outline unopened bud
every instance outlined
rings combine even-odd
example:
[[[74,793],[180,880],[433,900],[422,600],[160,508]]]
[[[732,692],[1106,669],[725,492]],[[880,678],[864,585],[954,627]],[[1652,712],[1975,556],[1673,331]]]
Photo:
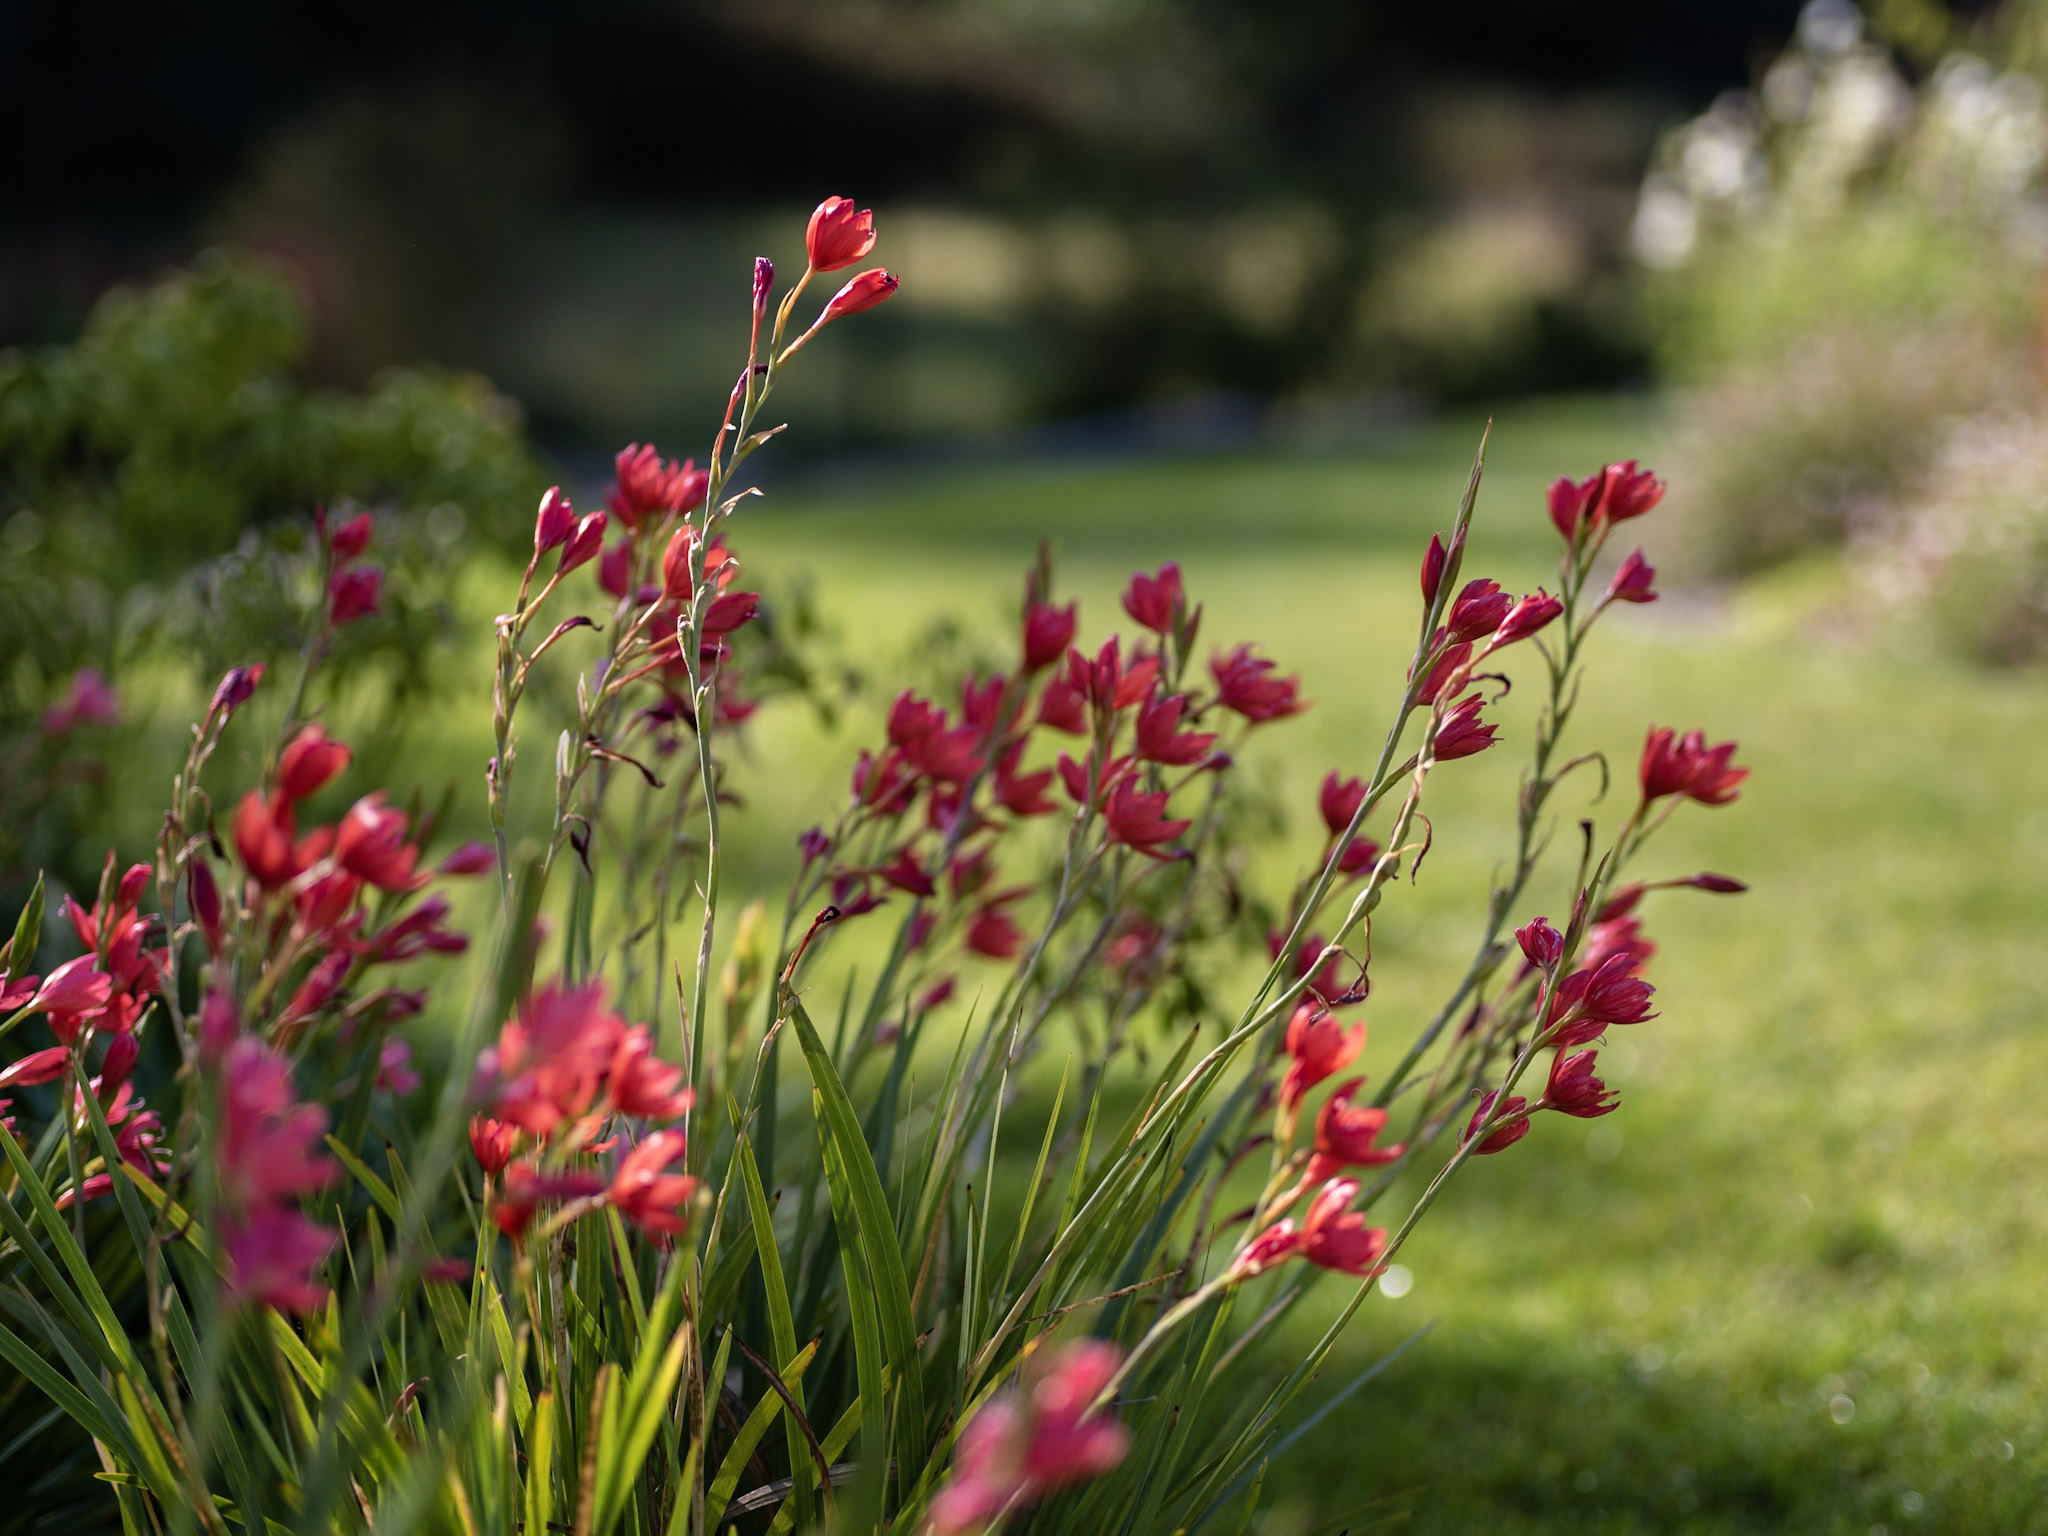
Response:
[[[139,1053],[139,1046],[133,1034],[120,1034],[115,1036],[107,1046],[100,1075],[100,1091],[102,1095],[109,1094],[125,1082],[132,1072]]]
[[[754,264],[752,298],[754,312],[757,317],[765,313],[773,281],[774,269],[772,261],[767,256],[758,256]]]
[[[549,488],[541,499],[535,523],[534,546],[536,555],[549,551],[568,541],[576,529],[576,516],[571,503],[558,486]]]
[[[1434,604],[1445,572],[1448,556],[1440,533],[1433,534],[1421,566],[1421,589],[1426,607]]]
[[[1547,973],[1563,957],[1564,937],[1543,917],[1538,917],[1522,928],[1516,930],[1515,935],[1524,955],[1532,966]]]
[[[1748,890],[1746,883],[1734,878],[1702,871],[1683,882],[1686,886],[1718,894],[1737,894]]]

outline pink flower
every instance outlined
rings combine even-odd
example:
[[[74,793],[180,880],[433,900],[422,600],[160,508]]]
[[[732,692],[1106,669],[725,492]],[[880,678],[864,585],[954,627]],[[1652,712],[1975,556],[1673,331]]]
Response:
[[[292,1208],[258,1210],[245,1216],[223,1216],[217,1225],[229,1272],[228,1298],[303,1313],[316,1310],[326,1303],[327,1289],[310,1278],[334,1246],[338,1232],[314,1223]]]
[[[1309,1089],[1351,1063],[1364,1049],[1367,1028],[1361,1023],[1346,1028],[1320,1002],[1305,998],[1296,1008],[1285,1031],[1284,1048],[1293,1060],[1282,1082],[1280,1098],[1283,1109],[1290,1113]]]
[[[623,538],[605,550],[599,562],[598,578],[601,589],[615,598],[623,599],[627,596],[634,550],[631,538]]]
[[[876,239],[871,210],[857,209],[852,199],[834,196],[824,200],[811,215],[806,232],[807,258],[812,271],[827,272],[842,269],[862,259],[872,249]]]
[[[363,512],[348,520],[335,529],[330,542],[331,556],[336,565],[341,565],[353,561],[366,550],[371,540],[374,526],[371,513]]]
[[[1228,1272],[1230,1278],[1247,1278],[1256,1276],[1264,1271],[1297,1255],[1301,1249],[1301,1234],[1293,1218],[1285,1218],[1273,1224],[1251,1241],[1235,1256]]]
[[[567,575],[598,557],[602,549],[604,536],[608,523],[608,515],[604,509],[598,509],[585,515],[577,522],[564,542],[558,564],[557,575]]]
[[[496,1051],[496,1068],[502,1079],[497,1095],[496,1115],[540,1137],[551,1136],[559,1126],[589,1110],[616,1055],[627,1024],[606,1007],[606,987],[601,981],[578,987],[544,986],[527,998],[515,1019],[504,1025]]]
[[[379,1050],[378,1085],[399,1097],[406,1097],[418,1090],[421,1080],[412,1065],[412,1053],[409,1045],[401,1040],[386,1040]]]
[[[418,850],[405,841],[409,823],[405,813],[385,803],[383,792],[375,792],[357,801],[343,818],[335,835],[333,854],[336,865],[381,890],[394,893],[413,887]]]
[[[487,1176],[494,1176],[502,1171],[516,1153],[520,1132],[518,1126],[477,1113],[469,1124],[469,1140],[474,1156]]]
[[[317,723],[307,725],[293,737],[280,754],[277,777],[278,790],[287,800],[296,802],[308,798],[336,777],[351,761],[352,753],[346,745],[332,741],[321,726]]]
[[[1184,607],[1185,599],[1180,570],[1175,562],[1166,562],[1154,577],[1135,573],[1122,598],[1123,607],[1133,620],[1148,629],[1163,636],[1171,633],[1176,613]]]
[[[1395,1162],[1405,1151],[1405,1145],[1382,1147],[1374,1145],[1388,1118],[1386,1110],[1352,1103],[1353,1096],[1365,1080],[1361,1077],[1348,1080],[1325,1102],[1318,1115],[1315,1128],[1314,1151],[1305,1177],[1312,1183],[1321,1183],[1351,1166],[1370,1167]]]
[[[699,1182],[689,1175],[668,1173],[664,1170],[684,1156],[686,1148],[684,1133],[673,1130],[655,1131],[626,1155],[606,1192],[607,1201],[620,1213],[650,1233],[678,1235],[687,1227],[687,1209]]]
[[[1351,839],[1338,858],[1338,869],[1340,873],[1350,877],[1354,877],[1376,866],[1382,852],[1381,846],[1368,836]]]
[[[337,627],[379,612],[382,572],[377,567],[357,567],[335,572],[330,580],[328,596],[328,619],[330,624]]]
[[[324,1109],[297,1103],[289,1066],[254,1037],[242,1037],[229,1046],[221,1062],[222,1101],[214,1148],[223,1202],[236,1210],[250,1211],[323,1188],[339,1174],[338,1165],[317,1153],[328,1121]]]
[[[1653,473],[1637,469],[1637,461],[1631,460],[1607,465],[1598,474],[1576,483],[1565,477],[1553,483],[1549,492],[1549,512],[1554,525],[1567,541],[1575,541],[1583,530],[1605,523],[1621,522],[1643,515],[1659,504],[1666,487]]]
[[[607,1074],[606,1096],[611,1108],[622,1115],[659,1120],[673,1120],[688,1111],[694,1103],[693,1090],[682,1086],[683,1069],[654,1056],[650,1032],[643,1026],[630,1026],[621,1037]]]
[[[1361,1188],[1353,1179],[1332,1179],[1319,1190],[1302,1222],[1300,1246],[1302,1256],[1315,1266],[1361,1277],[1377,1273],[1388,1239],[1386,1230],[1368,1227],[1364,1214],[1347,1209]]]
[[[98,669],[90,666],[79,669],[73,676],[62,699],[44,714],[41,730],[46,737],[59,737],[81,727],[110,727],[118,724],[121,718],[119,696]]]
[[[1540,1107],[1552,1109],[1579,1118],[1594,1118],[1610,1113],[1618,1107],[1616,1092],[1609,1089],[1595,1073],[1597,1051],[1589,1049],[1567,1056],[1561,1049],[1554,1058],[1548,1084]]]
[[[1018,769],[1025,743],[1018,739],[997,760],[991,788],[991,800],[1016,816],[1025,817],[1047,814],[1055,810],[1057,805],[1045,794],[1054,776],[1054,769],[1019,774]]]
[[[1299,677],[1273,677],[1276,663],[1253,655],[1251,645],[1241,645],[1225,656],[1211,658],[1210,667],[1218,688],[1218,702],[1253,723],[1261,723],[1301,713],[1309,704],[1299,698]]]
[[[113,992],[114,978],[96,968],[94,955],[85,955],[59,965],[44,978],[28,1007],[44,1014],[58,1039],[69,1044],[87,1020],[97,1017],[106,1010]]]
[[[1653,586],[1656,574],[1655,569],[1645,559],[1639,548],[1626,557],[1611,579],[1605,595],[1605,602],[1622,601],[1643,604],[1655,601],[1658,595]]]
[[[1033,602],[1027,608],[1023,622],[1022,656],[1024,673],[1034,675],[1063,657],[1072,643],[1077,627],[1077,604],[1071,602],[1061,608],[1045,602]]]
[[[1080,736],[1089,733],[1084,696],[1080,690],[1064,679],[1054,678],[1048,680],[1041,693],[1036,722],[1066,734]]]
[[[1649,1004],[1655,987],[1634,975],[1635,959],[1627,952],[1612,953],[1595,967],[1579,969],[1557,986],[1550,1010],[1557,1045],[1579,1045],[1600,1035],[1609,1024],[1630,1025],[1650,1020]]]
[[[30,1052],[0,1070],[0,1089],[37,1086],[51,1082],[63,1075],[70,1058],[69,1049],[63,1045]]]
[[[905,846],[890,864],[875,871],[886,883],[912,896],[926,898],[933,896],[936,888],[931,877],[917,861],[910,847]]]
[[[1506,1099],[1501,1117],[1475,1150],[1476,1155],[1490,1155],[1504,1150],[1523,1138],[1530,1129],[1527,1101],[1520,1095]],[[1469,1143],[1485,1123],[1498,1095],[1498,1090],[1488,1092],[1482,1099],[1466,1130],[1463,1140]]]
[[[1095,709],[1106,711],[1126,709],[1144,700],[1151,692],[1158,673],[1158,658],[1140,655],[1126,669],[1122,664],[1119,639],[1112,636],[1091,661],[1076,650],[1069,650],[1067,680]]]
[[[1128,1434],[1119,1422],[1090,1410],[1121,1366],[1122,1352],[1104,1340],[1077,1340],[1026,1366],[1020,1390],[991,1399],[963,1427],[950,1478],[931,1502],[930,1529],[935,1536],[955,1536],[977,1529],[1004,1510],[1030,1504],[1057,1490],[1100,1475],[1120,1463],[1129,1450]]]

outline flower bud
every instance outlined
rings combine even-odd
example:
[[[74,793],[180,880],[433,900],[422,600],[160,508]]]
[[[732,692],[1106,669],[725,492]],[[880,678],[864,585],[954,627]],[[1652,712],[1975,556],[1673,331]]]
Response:
[[[560,546],[570,538],[576,528],[576,516],[569,498],[563,495],[559,486],[549,488],[541,500],[536,519],[534,537],[534,554],[539,555]]]
[[[1630,554],[1617,570],[1607,589],[1606,600],[1644,604],[1655,601],[1658,596],[1653,587],[1656,573],[1639,548]]]
[[[607,523],[607,513],[601,509],[585,515],[578,521],[573,532],[563,547],[558,573],[565,575],[587,563],[600,552]]]
[[[1542,630],[1563,611],[1561,601],[1540,590],[1516,603],[1501,622],[1492,643],[1497,648],[1529,638]]]
[[[312,724],[303,728],[284,749],[279,759],[278,784],[280,792],[292,802],[306,799],[327,784],[349,764],[352,754],[346,745],[330,740],[321,725]]]
[[[219,890],[210,866],[205,859],[196,856],[188,868],[187,879],[188,899],[194,917],[198,922],[210,951],[218,955],[222,939],[222,908]]]
[[[1562,957],[1564,949],[1564,938],[1544,917],[1538,917],[1522,928],[1515,930],[1516,939],[1529,963],[1539,970],[1547,972],[1555,966]]]
[[[752,296],[753,312],[757,318],[765,313],[773,279],[774,269],[772,261],[766,256],[756,257],[753,275]]]
[[[1701,872],[1681,882],[1690,887],[1718,894],[1738,894],[1747,891],[1748,887],[1745,882],[1729,877],[1708,872]]]
[[[879,305],[891,296],[899,286],[899,278],[883,269],[877,268],[862,272],[846,283],[825,306],[816,325],[821,326],[835,319],[865,311]]]
[[[132,1072],[139,1053],[139,1045],[133,1034],[121,1034],[115,1036],[108,1044],[103,1060],[99,1081],[101,1095],[108,1094],[125,1083]]]
[[[329,587],[329,623],[336,627],[379,612],[382,572],[376,566],[335,572]]]
[[[334,531],[330,547],[334,564],[341,565],[353,560],[362,554],[369,544],[373,530],[372,515],[366,512],[350,519]]]
[[[237,666],[230,669],[217,686],[211,702],[210,713],[217,714],[224,725],[229,716],[252,696],[265,671],[263,662],[247,666]]]
[[[1426,607],[1434,604],[1447,566],[1447,552],[1440,533],[1433,533],[1421,567],[1421,587]]]

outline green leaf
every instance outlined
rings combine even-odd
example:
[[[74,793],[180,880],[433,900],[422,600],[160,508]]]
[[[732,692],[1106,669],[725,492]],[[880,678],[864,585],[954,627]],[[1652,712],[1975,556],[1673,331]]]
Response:
[[[789,1010],[817,1092],[814,1102],[840,1156],[861,1247],[873,1278],[881,1329],[897,1374],[901,1396],[896,1428],[899,1454],[905,1467],[922,1467],[926,1455],[923,1374],[905,1264],[880,1180],[854,1108],[816,1030],[799,1001],[791,997]]]
[[[44,876],[39,872],[36,882],[20,914],[7,948],[6,967],[6,983],[9,987],[27,973],[35,961],[45,909]]]
[[[523,1506],[525,1513],[524,1529],[529,1532],[546,1532],[553,1518],[554,1434],[553,1394],[543,1391],[537,1400],[539,1411],[532,1419],[532,1433],[526,1438],[527,1459]]]
[[[715,1530],[720,1523],[747,1462],[778,1412],[786,1412],[786,1405],[772,1387],[768,1387],[740,1428],[713,1479],[706,1498],[704,1527]],[[779,1373],[785,1385],[792,1391],[817,1352],[818,1341],[814,1340],[787,1361]],[[806,1485],[801,1473],[809,1458],[808,1448],[791,1438],[791,1474],[796,1487]]]
[[[372,1197],[376,1204],[395,1225],[403,1223],[404,1213],[398,1195],[361,1161],[345,1143],[330,1133],[324,1138],[328,1147],[351,1175]]]
[[[862,1462],[869,1466],[885,1464],[889,1454],[890,1414],[882,1360],[882,1344],[863,1246],[856,1242],[841,1242],[840,1251],[848,1317],[853,1336],[858,1400],[862,1407]],[[823,1163],[836,1223],[850,1227],[855,1221],[850,1184],[832,1141],[821,1134]],[[871,1506],[854,1510],[846,1530],[871,1530],[880,1519],[886,1489],[875,1483]]]
[[[779,1247],[774,1234],[772,1215],[748,1138],[742,1135],[735,1142],[742,1188],[748,1206],[766,1297],[772,1351],[776,1360],[791,1360],[796,1354],[796,1334]],[[786,1409],[786,1435],[798,1517],[807,1527],[812,1517],[811,1495],[807,1480],[797,1471],[808,1451],[796,1412]],[[805,1404],[800,1382],[785,1376],[785,1382],[798,1408]]]

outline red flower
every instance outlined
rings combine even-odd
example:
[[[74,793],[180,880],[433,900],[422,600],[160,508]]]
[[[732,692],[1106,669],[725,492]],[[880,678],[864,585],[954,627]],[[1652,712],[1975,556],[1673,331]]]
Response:
[[[1481,578],[1468,583],[1460,592],[1450,607],[1445,628],[1452,641],[1475,641],[1495,631],[1514,606],[1514,599],[1504,592],[1495,581]]]
[[[1118,843],[1155,858],[1166,857],[1156,852],[1157,846],[1179,837],[1191,824],[1191,819],[1166,819],[1163,814],[1169,799],[1167,792],[1146,793],[1139,790],[1134,780],[1127,777],[1115,786],[1104,809],[1109,842]]]
[[[604,983],[596,982],[572,989],[548,984],[528,998],[516,1017],[502,1029],[494,1063],[503,1080],[497,1092],[496,1115],[540,1136],[550,1136],[560,1125],[583,1114],[591,1106],[626,1029],[625,1021],[606,1008]]]
[[[503,1185],[490,1212],[493,1221],[505,1235],[516,1241],[521,1239],[543,1201],[585,1198],[605,1191],[605,1181],[591,1174],[576,1172],[543,1175],[529,1163],[513,1163],[505,1172]]]
[[[382,573],[377,567],[360,567],[335,572],[330,581],[328,599],[328,616],[330,624],[337,627],[379,611]]]
[[[576,526],[576,516],[569,499],[563,495],[560,486],[552,486],[542,497],[535,520],[534,549],[536,556],[558,547],[569,539]]]
[[[1331,838],[1342,836],[1349,828],[1366,796],[1366,784],[1359,778],[1343,778],[1333,769],[1323,781],[1319,793],[1319,810]]]
[[[1142,705],[1137,715],[1135,728],[1136,754],[1140,759],[1171,766],[1186,766],[1197,762],[1206,756],[1216,739],[1215,733],[1189,731],[1177,734],[1180,720],[1187,701],[1180,694],[1164,699],[1151,699]]]
[[[880,268],[862,272],[846,283],[825,306],[813,328],[821,327],[835,319],[865,311],[882,303],[894,293],[899,285],[899,278]]]
[[[606,1192],[607,1203],[648,1232],[670,1235],[681,1234],[687,1227],[687,1208],[695,1194],[699,1181],[685,1174],[674,1174],[664,1171],[684,1155],[687,1145],[682,1131],[664,1130],[652,1133],[625,1156]]]
[[[1477,754],[1495,744],[1498,726],[1480,721],[1479,714],[1483,701],[1477,693],[1456,704],[1439,724],[1434,745],[1434,756],[1440,763]]]
[[[1283,1046],[1293,1061],[1283,1079],[1279,1099],[1284,1110],[1291,1112],[1309,1089],[1350,1064],[1363,1050],[1367,1034],[1363,1023],[1345,1027],[1320,1002],[1306,998],[1297,1005],[1287,1027]]]
[[[915,897],[928,898],[936,894],[934,882],[917,861],[910,847],[905,845],[890,864],[879,868],[875,872],[888,884]]]
[[[1579,1118],[1594,1118],[1610,1113],[1618,1107],[1618,1094],[1609,1088],[1595,1075],[1596,1051],[1588,1049],[1569,1056],[1560,1050],[1554,1058],[1547,1088],[1540,1107],[1552,1109]]]
[[[330,740],[322,727],[316,723],[305,726],[282,751],[278,767],[278,790],[287,800],[298,801],[309,797],[327,784],[349,764],[352,754],[346,745]]]
[[[1518,1095],[1506,1099],[1501,1117],[1475,1150],[1477,1155],[1488,1155],[1500,1152],[1513,1145],[1528,1133],[1530,1126],[1526,1099]],[[1497,1090],[1488,1092],[1482,1099],[1466,1130],[1463,1140],[1469,1143],[1483,1125],[1498,1095]]]
[[[1180,570],[1175,562],[1166,562],[1155,576],[1148,577],[1141,572],[1134,575],[1122,598],[1123,607],[1133,620],[1148,629],[1163,636],[1171,633],[1176,613],[1184,606],[1185,598]]]
[[[1659,597],[1653,587],[1656,575],[1655,569],[1645,559],[1639,548],[1627,556],[1615,573],[1607,589],[1604,601],[1623,601],[1641,604],[1655,601]]]
[[[1082,691],[1065,680],[1055,678],[1047,681],[1042,691],[1037,717],[1038,722],[1063,733],[1077,736],[1088,734],[1088,727]]]
[[[469,840],[460,845],[443,858],[437,866],[437,872],[445,876],[462,877],[488,874],[497,868],[497,855],[491,844],[478,840]]]
[[[1218,688],[1218,703],[1256,724],[1297,714],[1309,706],[1299,698],[1299,677],[1273,677],[1276,663],[1253,655],[1251,645],[1241,645],[1224,657],[1212,657],[1210,667]]]
[[[806,233],[807,258],[812,271],[827,272],[842,269],[860,260],[870,252],[876,240],[871,210],[857,209],[852,200],[834,195],[823,201],[811,214]]]
[[[248,1210],[322,1189],[340,1174],[339,1166],[318,1152],[328,1120],[324,1109],[297,1102],[288,1064],[254,1037],[242,1037],[229,1046],[221,1066],[222,1104],[214,1145],[222,1201],[235,1210]]]
[[[607,1073],[606,1100],[612,1109],[622,1115],[658,1120],[672,1120],[686,1113],[694,1103],[694,1091],[682,1085],[683,1069],[654,1056],[650,1032],[643,1026],[631,1026],[622,1034]]]
[[[1143,701],[1151,692],[1158,673],[1158,661],[1154,657],[1140,656],[1127,669],[1122,665],[1119,638],[1112,636],[1102,647],[1092,661],[1073,648],[1068,653],[1067,680],[1097,710],[1121,710]]]
[[[339,867],[386,892],[407,890],[413,885],[418,849],[404,841],[409,823],[405,813],[387,805],[382,792],[375,792],[358,800],[344,817],[335,833],[333,859]]]
[[[1549,1013],[1556,1045],[1567,1046],[1582,1044],[1599,1036],[1609,1024],[1629,1025],[1646,1021],[1655,1016],[1648,1010],[1655,988],[1634,974],[1634,957],[1624,952],[1610,955],[1596,966],[1577,970],[1557,986]]]
[[[975,953],[997,960],[1011,960],[1021,951],[1025,936],[1023,930],[1004,910],[1005,901],[996,901],[978,909],[968,923],[964,939],[965,947]]]
[[[1561,959],[1564,946],[1563,936],[1543,917],[1539,917],[1515,931],[1515,936],[1528,962],[1538,970],[1547,971]]]
[[[985,680],[979,681],[971,674],[962,680],[961,713],[963,720],[985,736],[997,725],[1007,680],[998,672]]]
[[[1630,974],[1639,974],[1656,952],[1656,945],[1644,934],[1639,919],[1625,916],[1595,923],[1591,930],[1586,952],[1581,962],[1584,969],[1595,970],[1614,955],[1626,955]]]
[[[1349,877],[1358,875],[1376,865],[1382,852],[1381,846],[1374,840],[1368,837],[1360,837],[1351,840],[1345,847],[1338,860],[1338,870],[1342,874]]]
[[[221,1245],[227,1259],[230,1298],[302,1313],[317,1310],[327,1302],[327,1288],[316,1283],[310,1275],[325,1259],[339,1235],[332,1229],[316,1225],[292,1208],[262,1210],[245,1216],[223,1216],[218,1223]]]
[[[1434,603],[1448,563],[1448,554],[1440,533],[1433,533],[1422,563],[1420,574],[1420,585],[1426,607]]]
[[[1397,1161],[1405,1151],[1405,1144],[1382,1148],[1374,1144],[1389,1117],[1384,1109],[1355,1105],[1351,1099],[1366,1079],[1358,1076],[1342,1084],[1324,1104],[1316,1119],[1314,1151],[1305,1176],[1311,1183],[1321,1183],[1350,1166],[1378,1166]]]
[[[598,565],[598,579],[601,589],[613,597],[622,600],[628,595],[633,555],[633,545],[629,536],[618,541],[604,551]]]
[[[1313,1200],[1301,1226],[1301,1256],[1319,1267],[1362,1277],[1377,1273],[1380,1259],[1387,1246],[1388,1232],[1367,1226],[1364,1214],[1347,1209],[1361,1188],[1355,1180],[1334,1179],[1324,1184]]]
[[[474,1156],[487,1176],[495,1176],[505,1168],[515,1154],[520,1133],[518,1126],[479,1113],[472,1118],[469,1127],[469,1138]]]
[[[1601,472],[1580,483],[1565,477],[1553,483],[1549,492],[1549,510],[1554,525],[1566,540],[1574,542],[1584,528],[1636,518],[1655,508],[1667,487],[1650,472],[1638,470],[1635,460],[1606,465]]]
[[[692,460],[662,461],[653,445],[630,444],[615,457],[616,481],[608,496],[608,507],[635,531],[649,518],[688,512],[701,503],[708,488],[708,471],[699,470]]]
[[[1561,601],[1540,590],[1520,600],[1504,618],[1491,643],[1495,648],[1519,642],[1531,637],[1542,630],[1562,612],[1563,605]]]
[[[1732,740],[1709,747],[1701,731],[1690,731],[1680,740],[1670,728],[1659,728],[1648,734],[1639,768],[1644,803],[1678,792],[1710,807],[1732,803],[1750,770],[1731,764],[1736,745]]]
[[[340,525],[333,533],[330,546],[333,560],[338,565],[347,563],[359,557],[367,548],[373,533],[372,515],[364,511]]]
[[[1028,675],[1033,675],[1062,658],[1072,643],[1077,627],[1077,604],[1070,602],[1063,609],[1044,602],[1033,602],[1027,608],[1023,622],[1023,670]]]
[[[1464,686],[1464,672],[1472,657],[1474,648],[1470,642],[1458,642],[1441,649],[1416,696],[1419,703],[1432,705],[1447,692],[1454,692]]]
[[[1055,803],[1045,793],[1055,775],[1052,769],[1020,774],[1018,770],[1025,743],[1020,739],[1004,750],[996,764],[991,791],[993,801],[1021,818],[1050,813],[1056,809]]]

